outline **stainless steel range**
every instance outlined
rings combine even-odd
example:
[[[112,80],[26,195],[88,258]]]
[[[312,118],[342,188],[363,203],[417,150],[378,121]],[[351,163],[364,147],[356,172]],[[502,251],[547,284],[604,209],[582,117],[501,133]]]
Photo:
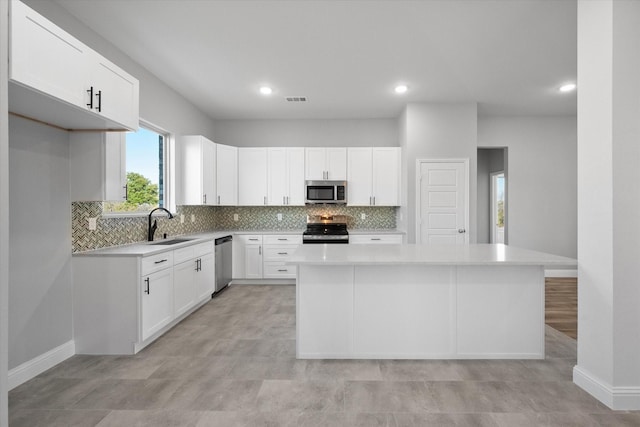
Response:
[[[327,216],[311,216],[307,215],[307,229],[303,234],[303,244],[323,244],[325,243],[332,244],[336,243],[343,244],[349,243],[349,235],[347,229],[347,221],[348,217],[343,215]]]

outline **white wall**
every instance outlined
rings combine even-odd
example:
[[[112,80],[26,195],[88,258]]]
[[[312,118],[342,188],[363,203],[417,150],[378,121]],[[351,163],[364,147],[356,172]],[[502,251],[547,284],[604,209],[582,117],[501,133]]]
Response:
[[[70,264],[71,260],[71,234],[68,135],[52,128],[12,118],[9,138],[11,147],[10,186],[11,197],[10,242],[11,256],[10,260],[9,327],[10,346],[9,367],[13,368],[70,340],[73,334],[71,321],[72,309]],[[213,137],[213,122],[185,99],[66,12],[53,1],[26,0],[26,3],[61,27],[117,64],[140,80],[140,117],[171,132],[200,134]],[[6,199],[0,201],[0,226],[5,217],[2,209],[9,205]],[[38,181],[31,180],[30,175],[38,177]],[[33,253],[27,254],[27,249],[34,249]],[[0,174],[0,186],[4,182]]]
[[[403,195],[404,201],[403,206],[399,211],[400,223],[406,226],[408,243],[415,243],[416,199],[416,159],[469,158],[469,223],[470,242],[474,244],[476,233],[476,183],[477,173],[476,169],[477,147],[477,106],[474,102],[469,104],[408,104],[399,121],[399,132],[402,137],[400,145],[403,149],[403,189],[407,189]]]
[[[640,30],[640,1],[578,1],[578,65],[579,87],[578,108],[578,284],[578,360],[574,372],[574,381],[613,409],[640,409],[640,309],[640,287],[638,283],[640,275],[640,193],[637,186],[640,181]]]
[[[9,322],[9,369],[13,368],[30,359],[72,340],[72,289],[70,249],[71,245],[71,217],[69,191],[69,168],[68,133],[13,116],[9,120],[9,142],[10,218],[9,243],[11,248],[9,273],[10,289]]]
[[[510,245],[575,258],[577,257],[577,151],[576,117],[480,117],[478,121],[478,147],[508,147],[508,237]]]
[[[8,117],[7,81],[8,75],[8,2],[0,0],[0,427],[8,427],[8,421],[8,301],[9,271],[9,190]]]
[[[221,120],[215,121],[215,130],[214,141],[219,143],[237,146],[254,146],[258,147],[271,146],[339,146],[398,146],[398,123],[396,119],[355,119],[351,120]]]

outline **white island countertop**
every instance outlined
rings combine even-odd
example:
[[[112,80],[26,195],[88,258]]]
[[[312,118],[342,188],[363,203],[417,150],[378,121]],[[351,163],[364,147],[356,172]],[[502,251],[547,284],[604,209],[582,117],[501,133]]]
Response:
[[[496,266],[501,265],[516,265],[520,266],[529,265],[573,267],[577,266],[577,260],[570,258],[529,250],[501,244],[475,244],[456,246],[433,246],[409,244],[366,245],[309,244],[300,246],[289,260],[288,264],[303,265],[471,265],[479,266],[486,265]]]

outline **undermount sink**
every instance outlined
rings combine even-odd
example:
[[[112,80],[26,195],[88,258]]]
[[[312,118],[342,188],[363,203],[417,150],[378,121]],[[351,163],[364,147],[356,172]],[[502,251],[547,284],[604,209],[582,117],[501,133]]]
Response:
[[[174,238],[176,239],[161,240],[153,243],[149,243],[152,245],[171,245],[190,241],[195,239],[178,238]]]

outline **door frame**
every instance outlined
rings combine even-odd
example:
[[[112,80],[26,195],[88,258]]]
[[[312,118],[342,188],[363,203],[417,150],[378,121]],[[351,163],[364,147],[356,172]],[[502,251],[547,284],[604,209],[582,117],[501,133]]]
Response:
[[[464,163],[464,168],[465,193],[464,196],[465,203],[464,222],[464,227],[465,231],[464,242],[467,246],[470,242],[469,217],[470,209],[469,201],[470,197],[469,192],[470,183],[469,178],[469,158],[427,158],[425,159],[416,159],[415,179],[416,185],[416,191],[415,200],[416,204],[415,211],[415,238],[416,244],[424,244],[421,241],[421,217],[420,213],[421,208],[420,179],[420,168],[423,163]]]

